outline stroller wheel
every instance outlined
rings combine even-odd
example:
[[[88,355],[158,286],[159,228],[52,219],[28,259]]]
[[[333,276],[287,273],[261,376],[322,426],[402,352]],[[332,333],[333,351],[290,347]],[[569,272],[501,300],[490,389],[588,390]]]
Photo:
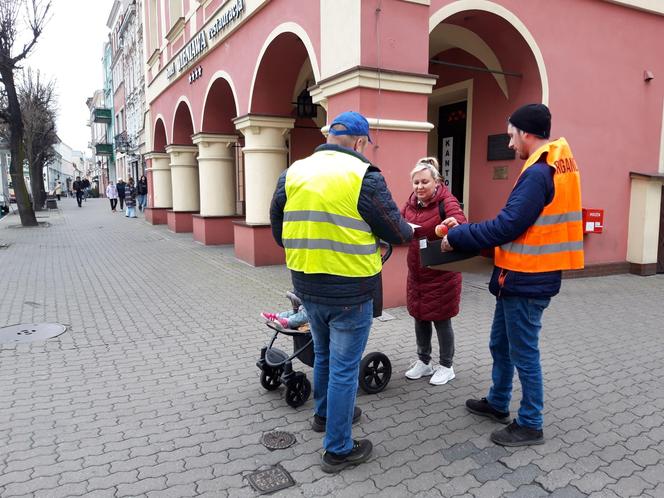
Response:
[[[384,390],[390,380],[392,371],[391,363],[388,357],[384,354],[380,352],[372,352],[365,356],[362,360],[360,364],[359,384],[363,391],[369,394],[375,394]]]
[[[275,390],[282,384],[281,377],[281,370],[272,370],[268,371],[264,370],[261,372],[260,381],[262,387],[269,391]]]
[[[285,395],[287,404],[292,407],[296,408],[304,404],[310,396],[311,392],[311,385],[305,374],[298,372],[294,381],[288,385]]]

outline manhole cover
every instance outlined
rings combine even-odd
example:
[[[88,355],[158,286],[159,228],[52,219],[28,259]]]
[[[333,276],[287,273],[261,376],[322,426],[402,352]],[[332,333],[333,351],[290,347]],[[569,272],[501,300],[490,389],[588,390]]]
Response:
[[[0,343],[18,343],[40,341],[46,340],[60,335],[65,332],[66,328],[64,325],[56,323],[32,323],[30,324],[20,324],[3,327],[0,328]]]
[[[280,466],[278,465],[264,470],[255,472],[246,476],[251,486],[261,494],[268,494],[294,485],[295,482],[288,472]]]
[[[263,434],[260,442],[266,447],[271,450],[284,449],[292,445],[296,442],[295,436],[291,433],[283,431],[275,431],[269,432]]]

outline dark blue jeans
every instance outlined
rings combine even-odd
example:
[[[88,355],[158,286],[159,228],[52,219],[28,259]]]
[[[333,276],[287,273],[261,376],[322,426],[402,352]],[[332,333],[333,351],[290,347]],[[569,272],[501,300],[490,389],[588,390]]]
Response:
[[[314,365],[314,386],[315,414],[326,418],[326,433],[323,444],[325,450],[337,454],[348,454],[352,449],[352,420],[358,384],[359,366],[368,338],[372,322],[373,304],[371,300],[359,304],[344,306],[317,304],[307,300],[303,300],[304,307],[307,311],[314,343],[315,360]]]
[[[541,319],[543,312],[550,303],[550,298],[538,299],[519,297],[503,297],[497,299],[489,345],[493,360],[492,379],[493,384],[487,397],[488,402],[497,410],[508,412],[512,393],[514,370],[517,370],[523,393],[516,421],[519,425],[535,429],[542,429],[543,423],[542,411],[544,398],[542,373],[538,340],[541,329]]]

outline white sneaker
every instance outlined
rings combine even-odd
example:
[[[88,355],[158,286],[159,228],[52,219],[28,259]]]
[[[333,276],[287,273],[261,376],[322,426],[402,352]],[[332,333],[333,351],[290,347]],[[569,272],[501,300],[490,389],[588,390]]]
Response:
[[[418,359],[411,364],[409,370],[405,374],[406,377],[413,380],[418,379],[424,376],[429,376],[433,374],[434,370],[431,364],[426,364]]]
[[[456,377],[452,366],[448,368],[441,365],[439,365],[434,368],[434,373],[432,377],[429,382],[433,385],[443,385]]]

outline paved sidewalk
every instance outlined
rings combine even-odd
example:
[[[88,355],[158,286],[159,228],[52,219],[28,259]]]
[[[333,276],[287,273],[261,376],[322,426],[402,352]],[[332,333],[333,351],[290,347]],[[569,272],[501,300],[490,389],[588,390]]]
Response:
[[[353,434],[372,439],[376,450],[369,463],[328,476],[319,467],[321,435],[309,430],[313,401],[295,410],[285,404],[282,389],[269,393],[260,386],[256,360],[269,334],[258,313],[288,308],[284,292],[291,287],[285,266],[253,268],[235,259],[231,247],[207,247],[194,243],[190,234],[173,234],[165,227],[111,213],[106,200],[89,199],[80,210],[73,199],[62,199],[59,210],[39,219],[50,224],[47,228],[16,228],[18,216],[0,220],[0,264],[0,326],[24,322],[59,322],[70,326],[64,335],[46,342],[0,346],[0,497],[256,496],[244,476],[269,465],[281,464],[298,483],[274,496],[449,496],[664,497],[664,276],[643,278],[630,275],[568,280],[545,314],[542,342],[546,402],[544,446],[509,450],[490,443],[488,435],[496,426],[464,411],[466,398],[485,395],[490,379],[490,357],[487,345],[493,306],[484,275],[465,278],[461,314],[454,322],[457,344],[455,363],[457,378],[445,386],[430,386],[426,380],[407,381],[402,374],[416,355],[412,322],[403,308],[390,310],[395,320],[375,323],[367,350],[387,353],[394,367],[393,379],[384,393],[357,397],[365,414]],[[279,429],[294,432],[298,442],[288,449],[270,452],[258,442],[263,432]],[[296,363],[311,379],[311,368]]]

